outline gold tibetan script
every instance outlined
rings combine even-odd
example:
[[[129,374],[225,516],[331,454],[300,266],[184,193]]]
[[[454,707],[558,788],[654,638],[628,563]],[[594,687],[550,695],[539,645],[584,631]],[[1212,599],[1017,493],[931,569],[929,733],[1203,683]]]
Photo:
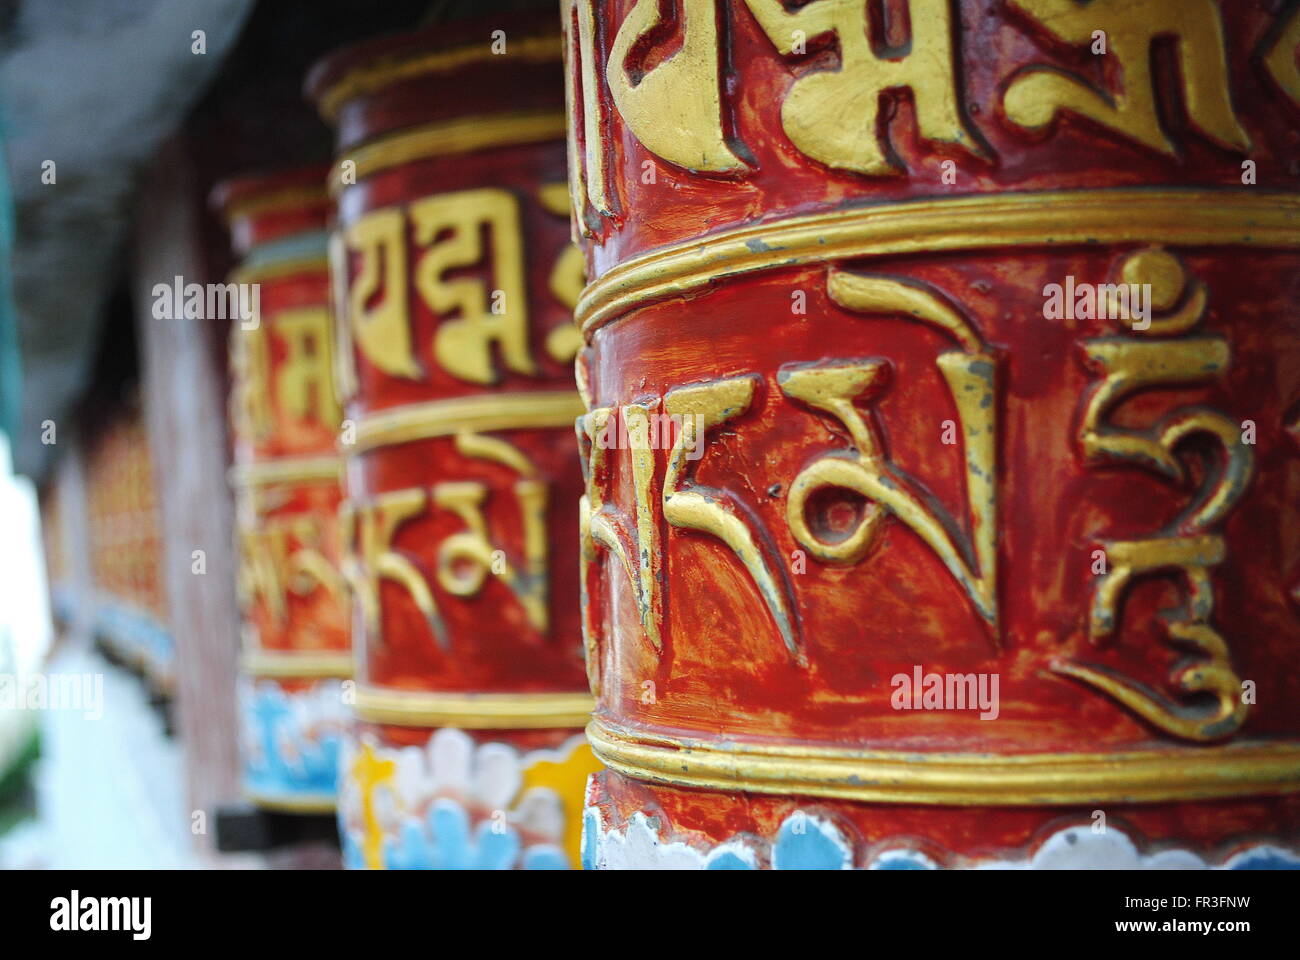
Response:
[[[572,320],[572,313],[586,284],[585,259],[581,250],[575,243],[568,243],[559,253],[549,275],[548,287],[553,296],[567,309],[561,322],[546,334],[545,349],[553,361],[566,364],[571,363],[582,345],[582,334]],[[550,214],[567,218],[569,212],[567,187],[564,183],[544,184],[539,190],[538,195],[544,209]]]
[[[230,341],[232,388],[229,404],[233,432],[237,438],[253,443],[263,440],[269,436],[274,426],[274,417],[270,402],[269,377],[269,356],[265,323],[253,329],[245,330],[238,325],[232,326]]]
[[[300,420],[312,419],[332,429],[339,423],[341,412],[334,392],[331,322],[328,310],[322,306],[282,311],[272,321],[272,334],[285,346],[286,358],[276,371],[275,393],[279,409]]]
[[[1171,680],[1184,694],[1210,694],[1214,703],[1209,709],[1177,703],[1113,672],[1072,660],[1055,664],[1052,669],[1095,686],[1165,732],[1187,739],[1205,741],[1228,737],[1240,727],[1250,708],[1242,700],[1241,681],[1232,667],[1227,643],[1212,624],[1215,602],[1210,570],[1227,559],[1223,537],[1216,531],[1244,493],[1253,471],[1253,457],[1238,425],[1222,414],[1199,407],[1179,407],[1147,430],[1116,426],[1109,416],[1138,391],[1210,383],[1222,376],[1231,362],[1228,344],[1222,337],[1206,334],[1187,336],[1202,319],[1208,302],[1203,284],[1187,277],[1181,263],[1165,250],[1153,249],[1130,255],[1121,264],[1121,277],[1127,284],[1151,283],[1153,309],[1163,312],[1144,329],[1129,323],[1128,337],[1086,340],[1087,357],[1105,375],[1088,396],[1078,439],[1089,464],[1125,463],[1154,473],[1177,485],[1190,486],[1191,476],[1176,451],[1184,441],[1195,438],[1207,441],[1215,451],[1219,469],[1208,469],[1190,504],[1170,526],[1145,539],[1102,541],[1108,569],[1098,579],[1089,619],[1089,634],[1095,643],[1118,632],[1123,594],[1139,578],[1179,576],[1186,588],[1186,605],[1163,615],[1164,628],[1175,644],[1200,655],[1199,659],[1176,668]]]
[[[1008,87],[1003,101],[1009,120],[1027,129],[1043,129],[1061,111],[1076,113],[1162,153],[1173,155],[1176,148],[1160,128],[1155,80],[1151,70],[1152,44],[1160,37],[1174,37],[1177,43],[1183,98],[1191,125],[1217,145],[1245,152],[1251,145],[1232,108],[1223,31],[1218,4],[1211,0],[1096,0],[1083,6],[1074,0],[1008,0],[1011,7],[1027,15],[1059,41],[1076,47],[1093,43],[1096,31],[1104,32],[1108,53],[1122,66],[1123,86],[1121,91],[1101,90],[1054,69],[1031,67],[1020,73]]]
[[[812,3],[788,13],[782,0],[746,0],[747,7],[780,53],[787,57],[799,54],[812,42],[829,35],[835,39],[840,54],[838,69],[808,73],[795,80],[781,106],[782,125],[790,140],[805,154],[829,166],[873,176],[897,174],[904,171],[891,160],[878,132],[880,99],[887,90],[906,88],[912,92],[920,136],[926,140],[949,143],[981,156],[983,151],[963,122],[957,92],[953,53],[954,33],[950,0],[910,0],[911,36],[905,53],[885,58],[875,48],[884,46],[884,37],[871,37],[867,4],[861,0],[834,0]]]
[[[563,0],[563,18],[567,56],[566,93],[571,118],[569,138],[570,196],[580,230],[594,236],[586,211],[612,218],[618,206],[608,148],[616,138],[611,110],[646,151],[683,169],[726,176],[750,176],[755,164],[743,145],[745,117],[731,118],[726,93],[744,83],[725,46],[737,18],[749,16],[794,73],[780,104],[781,128],[799,152],[832,168],[876,177],[905,173],[879,126],[882,95],[903,89],[911,93],[919,138],[984,158],[992,152],[964,112],[959,62],[962,33],[950,0],[904,0],[910,36],[891,48],[866,0],[814,0],[794,6],[787,0],[749,0],[721,4],[714,0],[638,0],[613,32],[605,55],[594,0]],[[1014,64],[996,96],[1013,128],[1045,131],[1061,113],[1073,114],[1164,155],[1174,157],[1178,148],[1162,128],[1161,116],[1184,109],[1190,129],[1222,148],[1247,153],[1252,144],[1234,109],[1223,18],[1216,0],[1005,0],[1015,26],[1060,47],[1093,48],[1106,79],[1096,83],[1049,63]],[[1263,70],[1292,101],[1300,104],[1300,10],[1286,7],[1256,53]],[[1171,40],[1178,59],[1178,103],[1163,103],[1151,60],[1155,44]],[[806,68],[802,61],[831,49],[837,54],[833,69]],[[670,30],[676,49],[660,59],[652,52]]]
[[[874,424],[855,404],[861,399],[874,400],[885,390],[889,361],[880,359],[783,366],[779,374],[780,389],[788,396],[837,419],[848,432],[854,449],[851,457],[838,452],[821,455],[799,473],[789,488],[786,520],[795,539],[823,563],[856,564],[873,551],[886,518],[892,515],[909,528],[936,554],[967,595],[998,641],[997,568],[997,477],[996,359],[970,324],[944,300],[925,289],[889,278],[860,275],[831,268],[826,282],[832,300],[850,311],[873,315],[894,314],[917,318],[947,333],[959,345],[935,358],[957,411],[963,441],[970,538],[952,533],[959,527],[947,512],[911,489],[915,484],[889,461]],[[806,514],[809,500],[826,488],[851,490],[867,499],[868,506],[855,530],[838,542],[825,542],[811,529]]]
[[[841,55],[838,69],[808,73],[795,80],[781,106],[782,127],[799,150],[829,166],[875,176],[900,173],[876,130],[881,97],[887,91],[906,87],[912,91],[920,135],[927,140],[953,144],[979,156],[983,151],[963,120],[958,99],[953,54],[954,31],[949,0],[911,0],[911,35],[906,54],[886,57],[877,52],[884,38],[871,38],[867,4],[858,0],[821,0],[790,13],[779,0],[745,0],[749,10],[782,57],[800,56],[808,44],[833,36]],[[678,24],[682,47],[646,71],[633,62],[637,48],[662,22],[658,0],[639,0],[617,29],[603,73],[611,95],[627,128],[649,152],[686,169],[720,173],[743,173],[749,169],[729,144],[724,130],[716,1],[682,0]],[[588,181],[583,183],[596,210],[610,213],[601,148],[597,71],[590,0],[574,0],[578,29],[577,48],[570,55],[580,66]]]
[[[318,519],[308,516],[262,518],[256,528],[242,528],[237,532],[240,557],[238,591],[241,606],[246,612],[259,600],[279,627],[286,623],[288,611],[286,591],[305,597],[319,588],[326,589],[335,603],[343,603],[343,578],[323,553],[324,532]]]
[[[418,487],[378,495],[366,503],[345,502],[340,509],[340,525],[345,554],[344,572],[359,606],[369,636],[377,645],[383,641],[380,602],[380,583],[387,580],[399,587],[408,595],[427,623],[439,646],[447,646],[447,634],[427,583],[409,556],[395,548],[393,541],[398,529],[425,512],[426,492]]]
[[[620,114],[637,139],[652,153],[688,169],[718,172],[745,170],[745,165],[727,145],[722,126],[716,0],[681,0],[682,48],[633,81],[628,69],[632,51],[651,30],[661,25],[659,0],[638,0],[619,28],[611,46],[605,77]]]
[[[709,432],[748,412],[760,378],[750,375],[674,388],[663,397],[625,405],[619,411],[627,434],[633,484],[634,515],[630,520],[605,499],[611,479],[610,451],[618,446],[610,440],[616,409],[598,408],[578,419],[577,429],[587,487],[580,508],[583,563],[589,568],[598,561],[597,548],[607,550],[617,561],[629,581],[644,634],[655,651],[662,652],[662,559],[653,492],[655,477],[655,449],[668,449],[658,506],[670,526],[709,534],[726,545],[749,574],[759,592],[788,652],[800,663],[804,658],[791,585],[781,566],[771,561],[770,537],[746,507],[729,491],[697,485],[692,476]],[[596,627],[589,614],[584,623],[584,642],[591,658],[596,653]]]
[[[360,255],[360,264],[347,296],[351,339],[371,364],[388,374],[409,379],[424,378],[423,358],[417,357],[412,337],[407,266],[412,261],[414,288],[421,301],[440,321],[434,334],[431,359],[452,376],[469,383],[492,384],[500,378],[494,363],[494,347],[507,370],[531,376],[538,372],[528,343],[528,309],[519,203],[510,191],[486,188],[432,196],[412,202],[406,209],[385,208],[366,214],[344,232],[347,246]],[[353,372],[340,378],[346,384],[356,382]],[[482,276],[462,275],[476,268]]]
[[[1300,49],[1300,5],[1292,9],[1289,21],[1279,24],[1276,37],[1264,52],[1263,61],[1269,74],[1277,84],[1296,104],[1300,106],[1300,65],[1297,58]]]
[[[437,544],[434,581],[451,596],[466,598],[479,594],[489,574],[499,578],[515,595],[530,626],[544,635],[549,629],[548,596],[547,486],[536,466],[519,448],[500,438],[464,430],[455,436],[456,451],[462,456],[504,466],[519,475],[511,488],[519,513],[524,553],[522,562],[511,562],[490,538],[485,505],[490,495],[488,485],[475,481],[453,481],[383,493],[365,502],[349,501],[341,510],[342,537],[346,553],[345,572],[352,585],[370,637],[382,643],[382,621],[379,584],[385,580],[401,588],[423,616],[436,642],[445,648],[450,641],[427,579],[413,558],[394,547],[394,537],[405,524],[427,516],[432,507],[454,514],[464,527]]]
[[[360,254],[360,267],[348,293],[348,315],[351,321],[351,333],[357,347],[379,371],[395,376],[418,380],[422,372],[414,357],[408,311],[406,231],[403,211],[395,209],[384,209],[369,213],[347,228],[345,235],[347,246]]]
[[[233,328],[230,342],[233,385],[230,404],[232,422],[236,436],[251,442],[264,441],[274,430],[274,413],[277,408],[283,415],[299,420],[313,420],[332,430],[338,424],[341,414],[333,383],[333,353],[329,312],[324,307],[305,307],[280,311],[256,329]],[[271,360],[271,340],[281,345],[285,359],[273,366]]]

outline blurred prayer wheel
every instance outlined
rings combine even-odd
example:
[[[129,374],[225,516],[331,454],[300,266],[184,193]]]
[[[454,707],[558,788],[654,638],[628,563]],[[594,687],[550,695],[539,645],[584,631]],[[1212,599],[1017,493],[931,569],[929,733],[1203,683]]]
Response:
[[[338,156],[331,182],[338,199],[331,254],[340,347],[338,372],[346,407],[347,500],[342,515],[353,592],[357,657],[356,728],[343,765],[339,816],[346,864],[369,868],[577,867],[584,780],[596,766],[582,733],[592,705],[585,683],[578,597],[578,502],[582,485],[572,426],[582,409],[571,370],[579,339],[570,312],[583,283],[581,256],[569,241],[560,42],[555,17],[459,23],[376,41],[340,52],[319,65],[308,81],[309,93],[338,130]]]
[[[669,20],[657,0],[563,0],[573,202],[591,278],[577,305],[585,386],[584,622],[597,705],[588,736],[607,770],[594,776],[587,800],[583,862],[589,867],[1297,866],[1300,862],[1300,444],[1300,167],[1300,9],[1266,1],[977,0],[864,3],[680,0]]]
[[[241,687],[246,793],[255,803],[273,809],[307,812],[334,810],[339,750],[347,715],[340,681],[352,674],[346,584],[341,573],[338,522],[341,465],[337,452],[341,413],[333,382],[333,324],[330,316],[326,225],[329,207],[324,168],[315,168],[227,182],[214,191],[213,204],[224,212],[240,263],[229,279],[240,311],[229,309],[232,389],[229,416],[235,463],[230,476],[236,504],[240,602],[244,628]]]

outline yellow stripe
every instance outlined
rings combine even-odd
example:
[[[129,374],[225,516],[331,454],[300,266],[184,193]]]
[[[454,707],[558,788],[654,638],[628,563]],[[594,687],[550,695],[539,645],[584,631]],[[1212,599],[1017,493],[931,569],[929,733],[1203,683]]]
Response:
[[[228,480],[232,486],[259,486],[278,483],[328,481],[339,482],[342,477],[342,461],[336,457],[321,457],[317,458],[284,458],[255,463],[235,465],[229,469]]]
[[[450,693],[397,691],[359,685],[356,692],[355,713],[360,719],[377,723],[426,727],[450,726],[465,729],[525,729],[580,728],[586,724],[593,708],[592,698],[587,693]]]
[[[353,671],[353,661],[351,653],[313,652],[293,653],[273,651],[257,651],[244,654],[240,660],[241,671],[249,676],[279,678],[328,678],[333,677],[346,678],[351,676]]]
[[[331,193],[337,193],[353,182],[343,183],[343,164],[353,163],[356,182],[381,171],[422,159],[504,146],[559,140],[565,136],[565,117],[563,113],[548,112],[539,114],[512,114],[459,118],[403,130],[364,144],[342,155],[334,172],[329,179]]]
[[[586,730],[595,753],[608,767],[632,778],[668,785],[718,791],[828,797],[852,801],[966,806],[1051,805],[1163,802],[1300,792],[1300,742],[1280,742],[1091,754],[925,754],[896,751],[861,751],[807,746],[729,743],[725,749],[710,741],[634,734],[595,719]]]
[[[357,420],[355,449],[359,452],[385,446],[466,432],[484,432],[497,430],[572,427],[576,418],[586,411],[577,392],[543,392],[487,394],[454,398],[395,408],[361,418]]]
[[[1292,248],[1300,246],[1300,194],[1245,190],[1170,189],[1112,190],[1039,192],[938,198],[874,205],[790,218],[724,231],[643,255],[612,269],[588,286],[576,306],[575,319],[587,337],[603,325],[648,302],[703,291],[718,280],[760,271],[852,258],[1021,247],[1106,244],[1219,245]]]
[[[231,223],[238,218],[275,211],[303,208],[327,202],[328,195],[323,182],[317,186],[298,186],[286,187],[269,193],[254,195],[241,201],[237,201],[226,207],[225,214],[227,223]]]

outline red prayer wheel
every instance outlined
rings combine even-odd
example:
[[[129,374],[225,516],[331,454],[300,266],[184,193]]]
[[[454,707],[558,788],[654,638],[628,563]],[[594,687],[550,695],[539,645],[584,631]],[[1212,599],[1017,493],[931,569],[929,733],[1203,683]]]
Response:
[[[369,868],[576,867],[584,781],[596,766],[581,732],[592,707],[585,680],[578,596],[578,504],[582,483],[572,426],[582,409],[571,367],[579,341],[570,313],[582,284],[581,256],[569,240],[560,39],[554,17],[473,21],[369,42],[329,57],[309,77],[309,93],[339,133],[332,183],[337,205],[331,245],[342,388],[346,409],[347,500],[342,515],[354,602],[357,725],[341,771],[340,822],[346,864]]]
[[[94,584],[94,629],[98,639],[118,658],[143,673],[156,694],[171,695],[174,683],[174,643],[168,620],[161,576],[161,555],[153,465],[139,402],[133,397],[104,423],[87,455],[87,498],[90,569]]]
[[[1267,1],[1157,0],[1141,4],[1058,0],[915,0],[887,3],[564,0],[572,200],[591,279],[576,307],[585,395],[584,622],[597,701],[589,739],[605,766],[588,792],[583,858],[586,867],[829,868],[1024,866],[1282,867],[1300,864],[1300,499],[1300,168],[1300,9]]]
[[[338,762],[346,716],[342,683],[352,673],[346,583],[341,571],[338,520],[341,466],[337,448],[342,413],[333,380],[333,324],[330,312],[326,228],[329,204],[323,167],[231,180],[214,190],[213,204],[225,214],[239,262],[223,294],[230,325],[231,390],[229,417],[234,463],[230,477],[236,505],[239,598],[243,629],[240,689],[245,790],[251,800],[267,808],[298,812],[333,811]]]

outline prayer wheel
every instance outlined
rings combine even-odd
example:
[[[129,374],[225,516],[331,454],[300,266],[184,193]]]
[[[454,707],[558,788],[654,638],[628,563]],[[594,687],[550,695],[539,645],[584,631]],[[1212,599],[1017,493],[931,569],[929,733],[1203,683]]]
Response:
[[[340,52],[320,64],[308,80],[309,94],[339,133],[331,185],[337,204],[331,247],[347,459],[343,533],[354,599],[357,722],[343,762],[339,816],[345,864],[371,868],[576,868],[585,780],[596,766],[582,733],[591,709],[583,662],[578,589],[578,503],[582,485],[572,426],[583,410],[571,372],[579,340],[570,312],[583,283],[581,256],[569,240],[560,37],[555,17],[469,21],[382,39]]]
[[[230,326],[231,389],[229,419],[234,464],[229,475],[236,505],[239,601],[243,628],[240,687],[241,739],[246,794],[259,807],[292,812],[329,812],[334,809],[339,755],[347,715],[342,684],[352,674],[346,581],[341,568],[338,516],[341,494],[338,446],[341,412],[333,381],[333,323],[330,314],[326,227],[329,207],[324,168],[311,168],[230,181],[217,187],[212,201],[226,216],[239,264],[230,276],[225,300]]]
[[[588,737],[607,769],[594,776],[586,800],[583,855],[587,868],[1297,867],[1300,857],[1300,311],[1300,64],[1300,9],[1266,1],[911,0],[907,2],[563,0],[572,204],[590,278],[574,312],[582,333],[585,635],[597,704]]]
[[[87,454],[89,545],[90,571],[94,581],[94,631],[100,643],[115,657],[143,675],[156,696],[170,696],[174,680],[174,643],[168,622],[163,589],[154,466],[137,397],[131,396],[123,406],[105,417]]]

